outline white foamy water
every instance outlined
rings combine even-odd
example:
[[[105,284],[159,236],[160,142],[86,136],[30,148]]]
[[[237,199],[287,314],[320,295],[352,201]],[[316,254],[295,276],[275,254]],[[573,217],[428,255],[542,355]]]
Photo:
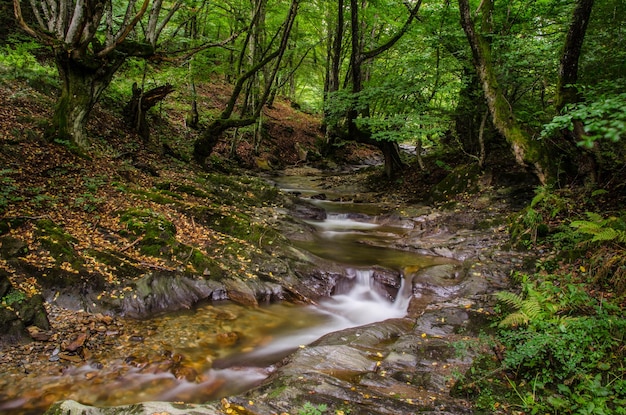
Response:
[[[407,298],[398,297],[395,301],[391,301],[376,291],[372,270],[352,270],[355,281],[354,285],[348,292],[335,295],[322,301],[316,306],[310,306],[310,312],[322,314],[327,318],[326,322],[313,327],[302,329],[281,337],[266,345],[246,355],[252,359],[283,354],[308,344],[329,333],[349,328],[360,326],[393,318],[400,318],[405,316],[410,298],[402,287],[399,292]]]

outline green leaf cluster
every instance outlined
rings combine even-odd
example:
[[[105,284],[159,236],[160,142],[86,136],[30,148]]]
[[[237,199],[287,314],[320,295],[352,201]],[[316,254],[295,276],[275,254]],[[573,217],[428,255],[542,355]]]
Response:
[[[514,377],[505,376],[512,387],[522,409],[531,413],[594,414],[625,413],[626,395],[626,378],[624,368],[626,354],[623,348],[626,322],[619,307],[590,296],[581,284],[561,284],[558,276],[547,276],[541,283],[524,275],[521,294],[497,293],[498,299],[514,310],[500,320],[497,338],[505,351],[501,367]]]

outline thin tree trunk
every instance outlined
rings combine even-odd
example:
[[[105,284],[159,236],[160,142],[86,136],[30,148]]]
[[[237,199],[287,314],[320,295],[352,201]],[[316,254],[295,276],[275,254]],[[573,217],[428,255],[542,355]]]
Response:
[[[578,0],[576,5],[564,44],[559,67],[555,104],[557,112],[561,113],[567,104],[572,104],[582,101],[577,86],[579,61],[586,32],[595,0]],[[563,131],[564,145],[567,149],[566,169],[570,175],[582,177],[593,183],[597,182],[598,168],[596,149],[589,149],[576,145],[583,139],[584,127],[580,120],[575,120],[573,131]]]
[[[213,149],[220,139],[223,133],[230,128],[251,125],[256,122],[269,96],[270,91],[279,67],[281,60],[286,49],[292,26],[298,12],[299,0],[292,0],[288,14],[286,18],[279,48],[275,51],[267,56],[246,73],[240,76],[234,88],[226,107],[221,113],[219,118],[215,119],[207,128],[199,139],[194,144],[194,157],[199,164],[204,164],[204,160],[210,155]],[[241,119],[231,119],[235,105],[246,82],[255,75],[274,59],[277,59],[272,73],[267,81],[265,90],[256,106],[253,114],[249,117]]]
[[[479,147],[480,149],[478,163],[481,170],[484,166],[486,157],[485,142],[484,135],[487,118],[489,114],[489,110],[486,110],[481,120],[478,136]]]
[[[559,77],[557,85],[557,93],[555,105],[558,112],[562,110],[566,104],[573,103],[580,101],[577,89],[575,85],[578,80],[578,64],[586,31],[590,18],[594,0],[578,0],[568,32],[566,37],[559,68]]]

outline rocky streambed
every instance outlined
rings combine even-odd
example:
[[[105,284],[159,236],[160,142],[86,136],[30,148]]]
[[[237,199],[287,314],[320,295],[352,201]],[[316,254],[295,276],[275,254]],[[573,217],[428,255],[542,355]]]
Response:
[[[478,335],[487,329],[493,292],[507,287],[510,271],[523,268],[528,261],[524,254],[504,248],[508,240],[504,218],[510,213],[515,189],[492,190],[443,209],[426,206],[404,205],[378,194],[368,194],[352,184],[346,189],[318,172],[297,172],[293,177],[308,183],[309,193],[284,181],[280,186],[307,199],[293,205],[282,223],[282,232],[294,242],[292,253],[301,263],[298,285],[264,281],[265,286],[222,290],[215,288],[210,293],[268,292],[269,299],[304,299],[319,303],[327,297],[350,291],[355,270],[367,267],[376,290],[391,303],[404,294],[407,303],[401,314],[380,315],[380,321],[337,329],[311,342],[298,344],[272,361],[250,364],[245,357],[272,342],[280,331],[306,330],[324,322],[324,318],[314,313],[299,314],[303,308],[284,304],[255,308],[216,301],[223,299],[216,294],[214,301],[177,315],[167,314],[147,320],[132,320],[100,314],[73,312],[50,307],[51,331],[33,330],[33,336],[41,341],[3,352],[0,362],[8,369],[2,379],[1,410],[10,413],[37,413],[52,404],[47,413],[81,414],[158,413],[213,414],[230,413],[253,414],[311,413],[348,414],[473,413],[470,404],[449,394],[457,376],[467,370],[475,355],[485,347]],[[346,209],[343,217],[363,227],[351,233],[352,243],[364,249],[357,259],[345,260],[341,249],[309,249],[321,232],[318,225],[326,218],[328,209]],[[366,225],[376,225],[377,237],[371,238]],[[390,258],[379,253],[391,249],[398,253]],[[330,246],[331,239],[323,239],[321,246]],[[67,396],[73,399],[52,403]]]

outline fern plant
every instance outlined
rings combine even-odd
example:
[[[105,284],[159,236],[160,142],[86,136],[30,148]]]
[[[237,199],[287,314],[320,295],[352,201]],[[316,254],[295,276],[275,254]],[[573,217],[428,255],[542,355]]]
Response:
[[[589,253],[589,272],[595,282],[607,284],[619,294],[626,292],[626,220],[616,217],[605,218],[596,213],[586,212],[588,220],[580,220],[571,222],[570,226],[579,234],[585,238],[583,244],[592,245],[594,249]]]
[[[580,220],[571,222],[570,226],[575,229],[580,233],[592,236],[591,242],[607,242],[611,241],[620,244],[626,244],[626,232],[623,228],[625,224],[619,219],[615,217],[604,218],[599,214],[592,212],[585,212],[589,220]]]
[[[505,291],[498,292],[494,295],[498,300],[515,310],[511,313],[505,316],[499,323],[499,327],[508,327],[527,326],[541,321],[558,322],[564,318],[557,314],[563,310],[563,306],[553,299],[547,290],[537,290],[534,285],[526,280],[522,283],[523,290],[521,294]]]

